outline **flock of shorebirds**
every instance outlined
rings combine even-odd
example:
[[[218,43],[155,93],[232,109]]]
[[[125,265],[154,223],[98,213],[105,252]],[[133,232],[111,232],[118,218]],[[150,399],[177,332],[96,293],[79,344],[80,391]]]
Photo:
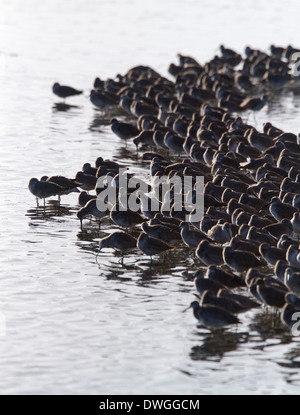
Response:
[[[110,177],[121,195],[119,170],[125,166],[115,161],[97,158],[94,165],[86,163],[73,179],[57,176],[30,179],[29,189],[37,199],[59,196],[78,191],[80,208],[77,213],[82,227],[85,217],[95,217],[99,222],[106,216],[123,230],[115,232],[100,240],[100,249],[113,248],[124,253],[137,248],[150,257],[175,248],[182,242],[193,252],[205,267],[198,270],[194,276],[198,299],[190,304],[195,316],[205,327],[214,328],[239,323],[238,314],[263,305],[280,310],[282,322],[292,329],[295,323],[294,315],[300,312],[300,254],[298,239],[300,232],[300,138],[293,133],[285,132],[268,122],[263,125],[263,131],[259,131],[241,116],[246,112],[248,116],[268,105],[269,97],[281,90],[299,90],[298,80],[291,75],[291,62],[293,54],[298,51],[290,46],[286,48],[271,46],[269,53],[247,47],[244,56],[221,45],[220,54],[202,66],[193,57],[178,55],[180,63],[170,65],[168,70],[175,80],[166,79],[150,67],[140,66],[130,69],[126,75],[106,80],[96,79],[89,99],[98,108],[122,107],[120,114],[132,117],[126,123],[115,118],[111,120],[111,129],[124,143],[129,141],[144,149],[143,160],[149,161],[151,177],[167,176],[170,180],[176,176],[182,178],[204,176],[205,182],[204,193],[205,211],[201,221],[187,220],[188,210],[177,211],[173,208],[174,188],[170,189],[171,208],[166,209],[163,197],[159,200],[160,212],[151,210],[151,187],[147,195],[138,192],[134,195],[141,201],[140,212],[124,211],[117,202],[107,213],[97,209],[97,195],[102,192],[96,186],[99,177]],[[64,99],[83,92],[55,82],[52,92]],[[131,230],[136,227],[142,228],[138,240],[133,236]],[[194,201],[195,191],[192,187],[189,196]]]

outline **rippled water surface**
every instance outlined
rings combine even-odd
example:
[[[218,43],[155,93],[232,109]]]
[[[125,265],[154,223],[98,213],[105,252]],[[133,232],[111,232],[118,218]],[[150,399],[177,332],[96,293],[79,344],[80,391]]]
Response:
[[[201,62],[213,56],[220,42],[242,51],[246,44],[266,49],[271,43],[285,45],[299,41],[297,26],[300,7],[298,1],[234,1],[188,0],[184,2],[151,0],[148,4],[134,0],[119,1],[74,0],[70,1],[2,0],[0,4],[0,141],[0,185],[1,191],[0,222],[0,313],[6,321],[6,333],[0,332],[0,393],[79,393],[96,394],[171,393],[175,394],[230,393],[299,393],[300,379],[300,343],[287,332],[272,315],[259,311],[243,315],[240,327],[213,334],[199,328],[191,313],[181,313],[193,299],[193,284],[190,277],[199,265],[188,251],[182,248],[156,259],[151,267],[148,259],[137,252],[127,256],[122,266],[119,256],[110,250],[103,251],[96,262],[95,255],[98,238],[114,229],[109,221],[104,222],[101,232],[93,225],[87,225],[82,233],[76,216],[77,196],[64,196],[60,208],[55,200],[48,201],[45,209],[36,207],[35,200],[27,189],[28,179],[44,175],[63,174],[71,177],[88,161],[92,163],[98,156],[125,161],[133,172],[145,177],[149,166],[141,163],[132,144],[126,148],[110,130],[109,123],[112,114],[94,109],[87,98],[95,76],[112,77],[138,64],[148,64],[166,76],[169,63],[176,60],[176,53],[191,54]],[[297,133],[300,129],[300,98],[292,93],[275,97],[268,109],[263,110],[257,118],[258,124],[268,120],[285,129]],[[70,107],[62,107],[50,90],[54,80],[86,90],[84,96],[69,99]]]

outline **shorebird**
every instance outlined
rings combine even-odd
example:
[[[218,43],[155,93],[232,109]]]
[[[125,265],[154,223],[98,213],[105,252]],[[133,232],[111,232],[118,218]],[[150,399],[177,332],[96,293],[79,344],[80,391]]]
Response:
[[[250,252],[247,252],[235,250],[229,247],[225,247],[223,250],[223,259],[226,264],[231,268],[236,271],[241,273],[251,268],[261,267],[266,265],[260,261],[255,255]]]
[[[218,220],[208,215],[204,215],[200,222],[199,227],[199,228],[203,233],[207,234],[210,229],[217,224],[218,224]]]
[[[134,192],[140,203],[140,209],[144,217],[148,219],[153,219],[157,213],[158,212],[160,211],[160,202],[155,199],[148,196],[143,192],[139,190],[135,192]]]
[[[238,318],[232,314],[225,310],[218,307],[208,305],[200,306],[199,301],[193,301],[186,311],[191,308],[193,309],[194,317],[198,320],[205,326],[209,328],[221,328],[229,325],[236,324],[240,322]]]
[[[93,216],[98,219],[102,219],[103,217],[107,216],[107,212],[100,211],[97,207],[97,199],[93,199],[89,201],[88,200],[87,204],[78,211],[77,214],[78,219],[80,220],[81,228],[82,230],[83,220],[86,216]],[[100,221],[99,223],[99,228],[100,226]]]
[[[288,289],[299,296],[300,294],[300,273],[296,273],[292,268],[287,268],[285,271],[284,278],[284,282]]]
[[[267,263],[273,266],[275,266],[276,262],[279,260],[285,260],[286,255],[285,251],[281,249],[276,247],[272,247],[269,245],[265,243],[264,243],[260,245],[259,250],[260,253]]]
[[[45,205],[45,199],[50,197],[53,196],[59,196],[64,193],[65,189],[57,184],[45,181],[40,181],[36,178],[32,178],[29,182],[28,187],[31,193],[35,196],[36,196],[37,206],[38,204],[38,199],[44,199],[44,207]]]
[[[52,89],[53,93],[60,97],[60,98],[64,98],[64,99],[71,96],[79,95],[83,93],[83,91],[75,89],[69,86],[61,85],[57,82],[53,85]]]
[[[274,224],[273,220],[269,220],[268,218],[262,217],[258,215],[252,215],[251,218],[248,223],[249,226],[252,226],[265,229],[267,226],[272,225]]]
[[[223,252],[222,247],[220,247],[216,245],[211,244],[206,240],[202,240],[199,244],[196,250],[196,255],[204,264],[208,266],[211,265],[223,265],[224,261],[223,262],[222,250]]]
[[[216,296],[212,293],[208,291],[205,291],[202,296],[200,300],[200,305],[202,306],[206,306],[208,305],[217,307],[222,309],[225,310],[230,313],[235,314],[243,313],[248,311],[248,309],[244,307],[240,304],[231,299],[222,297],[218,297]]]
[[[114,117],[111,121],[111,128],[114,133],[120,138],[126,141],[127,140],[135,137],[141,132],[133,125],[128,123],[120,122],[116,119]]]
[[[287,293],[285,296],[286,303],[292,304],[293,305],[298,308],[300,308],[300,298],[294,294],[292,293]]]
[[[94,190],[96,186],[97,182],[97,178],[94,176],[86,174],[80,171],[78,171],[75,177],[75,181],[78,186],[83,190],[88,191]]]
[[[227,286],[226,286],[220,282],[216,281],[212,279],[206,278],[204,273],[202,270],[198,270],[194,275],[194,284],[196,289],[198,293],[199,293],[201,297],[205,291],[209,291],[215,294],[217,294],[217,293],[220,289],[227,288]]]
[[[277,246],[279,248],[283,249],[287,251],[287,250],[291,244],[297,248],[299,244],[296,240],[289,237],[288,235],[284,234],[283,234],[278,241]]]
[[[229,242],[230,242],[232,235],[232,225],[228,222],[224,224],[218,224],[214,226],[209,230],[207,234],[210,239],[218,243],[223,244]]]
[[[259,281],[253,283],[259,296],[264,304],[271,307],[278,308],[280,309],[284,307],[285,303],[285,296],[287,292],[287,290],[285,290],[281,289],[276,286],[267,285],[263,280],[257,280]]]
[[[86,191],[82,191],[79,196],[78,198],[78,202],[81,207],[83,207],[91,200],[97,199],[97,196],[95,195],[89,195]]]
[[[290,245],[286,253],[286,260],[289,264],[289,265],[298,269],[300,269],[300,252],[298,248],[293,245]]]
[[[282,221],[272,224],[268,225],[263,228],[273,236],[279,239],[282,235],[286,235],[289,236],[292,234],[293,230],[293,226],[291,222],[287,219],[283,219]]]
[[[290,266],[287,262],[282,260],[278,260],[275,265],[274,267],[274,271],[275,275],[278,279],[279,281],[284,282],[285,274],[286,270],[291,267]]]
[[[293,298],[290,296],[284,306],[281,312],[280,318],[283,324],[284,324],[291,329],[293,329],[297,330],[297,335],[299,335],[299,324],[295,324],[300,321],[299,320],[300,316],[300,304],[296,302],[296,306],[294,303],[296,299],[295,295]]]
[[[129,210],[121,210],[119,205],[115,205],[111,210],[110,215],[110,219],[117,225],[128,229],[134,226],[136,226],[145,222],[145,219],[137,212],[136,212]]]
[[[150,146],[148,147],[155,148],[155,145],[153,137],[154,137],[154,130],[142,130],[133,140],[133,142],[136,146],[138,150],[138,148],[140,144]]]
[[[44,176],[41,178],[41,182],[54,183],[63,188],[65,190],[61,194],[67,195],[71,193],[80,193],[80,192],[76,186],[76,184],[74,180],[61,176],[55,176],[47,177],[49,176]]]
[[[230,242],[230,247],[234,250],[239,250],[243,251],[252,252],[254,255],[258,256],[260,255],[259,248],[259,242],[247,240],[243,238],[239,235],[240,236],[233,237]]]
[[[169,250],[173,249],[173,247],[166,243],[158,239],[150,237],[146,234],[143,231],[139,236],[138,240],[137,241],[137,247],[146,255],[150,256],[152,261],[153,255],[157,255]]]
[[[118,100],[116,96],[116,98],[107,93],[103,92],[98,92],[95,90],[91,90],[90,95],[90,100],[92,104],[99,108],[107,108],[118,105]]]
[[[291,221],[291,223],[293,231],[298,237],[299,239],[300,231],[300,214],[299,212],[295,212]]]
[[[275,58],[280,59],[282,58],[285,51],[286,50],[282,47],[280,47],[272,45],[271,44],[270,49],[271,53]]]
[[[208,267],[207,272],[207,278],[214,281],[222,284],[226,287],[229,288],[233,288],[244,287],[245,283],[243,279],[236,275],[228,273],[217,267],[213,265],[212,265]]]
[[[168,148],[178,153],[179,154],[181,154],[183,150],[183,146],[185,141],[186,140],[181,137],[177,136],[171,133],[166,133],[165,137],[164,138],[164,142],[167,147]]]
[[[243,110],[259,111],[268,103],[268,99],[267,95],[262,96],[264,97],[258,98],[248,98],[243,101],[240,105],[240,109]]]
[[[120,172],[118,171],[122,168],[125,168],[125,166],[118,163],[114,161],[110,160],[105,160],[101,157],[98,157],[95,162],[95,165],[97,169],[100,167],[104,167],[109,170],[115,172]]]
[[[173,230],[168,227],[161,224],[155,225],[150,225],[146,222],[145,221],[142,225],[142,229],[144,233],[145,233],[150,237],[158,239],[168,243],[169,242],[177,240],[180,238],[179,233],[174,230]]]
[[[186,222],[182,222],[180,226],[181,232],[181,237],[184,243],[189,247],[193,248],[197,248],[199,244],[202,240],[207,240],[207,236],[205,234],[198,230],[194,229],[190,229],[190,224]]]
[[[232,291],[225,289],[220,289],[217,294],[218,297],[231,299],[235,301],[245,308],[250,309],[248,310],[255,308],[260,308],[260,304],[255,301],[254,300],[240,294],[233,293]]]
[[[126,232],[115,232],[101,239],[99,243],[99,252],[104,248],[111,248],[115,249],[124,253],[129,250],[135,249],[137,245],[137,240]]]
[[[96,167],[92,167],[90,163],[85,163],[82,167],[82,172],[85,174],[89,175],[96,176],[97,172],[98,169]]]
[[[263,229],[260,229],[253,226],[251,226],[247,234],[246,239],[251,241],[263,243],[266,243],[273,246],[277,244],[277,239],[273,237],[273,236]]]

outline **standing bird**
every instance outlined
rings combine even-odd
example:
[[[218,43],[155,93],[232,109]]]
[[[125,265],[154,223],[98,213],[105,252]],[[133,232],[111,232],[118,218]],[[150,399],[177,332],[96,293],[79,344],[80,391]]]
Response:
[[[162,241],[158,239],[150,237],[146,234],[142,232],[139,237],[137,243],[137,247],[146,255],[150,256],[152,261],[152,259],[153,255],[157,255],[162,253],[168,250],[173,249],[173,247]]]
[[[200,321],[203,325],[209,328],[221,328],[230,325],[239,323],[239,319],[235,316],[227,311],[221,308],[215,306],[207,305],[200,306],[197,300],[191,303],[190,307],[183,311],[186,311],[191,308],[193,309],[194,317]]]
[[[52,89],[53,93],[60,97],[64,99],[69,97],[82,94],[83,92],[82,90],[78,90],[69,86],[61,85],[57,82],[53,85]]]
[[[140,132],[134,125],[128,123],[120,122],[116,119],[114,117],[111,121],[111,130],[120,138],[124,140],[126,140],[138,136]]]
[[[146,220],[137,212],[129,210],[123,210],[119,207],[121,206],[117,204],[111,209],[110,215],[110,219],[117,225],[121,227],[128,228],[126,229],[142,224]]]
[[[81,231],[83,228],[83,219],[87,216],[93,216],[99,220],[106,216],[107,216],[108,212],[100,211],[97,206],[97,199],[93,199],[88,201],[86,205],[80,209],[77,213],[77,216],[80,221],[81,227]],[[99,229],[100,227],[100,220],[99,222]]]
[[[224,261],[223,262],[222,250],[223,252],[222,247],[212,244],[211,244],[206,240],[202,240],[199,244],[196,250],[196,255],[204,264],[208,266],[213,265],[223,265]]]
[[[62,187],[64,190],[63,194],[67,195],[71,193],[80,193],[80,192],[76,186],[75,181],[62,176],[53,176],[49,177],[47,176],[43,176],[40,181],[54,183]]]
[[[101,239],[99,243],[99,252],[104,248],[112,248],[124,253],[129,250],[134,249],[135,249],[137,244],[137,240],[133,237],[125,232],[115,232]]]
[[[66,189],[55,183],[43,181],[40,181],[36,178],[32,178],[29,182],[28,187],[31,193],[35,196],[36,196],[37,206],[38,204],[38,199],[43,199],[44,201],[44,207],[45,205],[45,199],[50,197],[53,196],[59,196],[64,193],[65,190]]]
[[[260,261],[253,253],[244,251],[234,250],[228,246],[223,249],[223,257],[224,261],[229,267],[238,272],[242,273],[250,268],[254,268],[266,265]]]
[[[267,96],[265,95],[261,98],[247,98],[241,103],[240,108],[242,110],[246,110],[259,111],[267,104],[268,100]]]

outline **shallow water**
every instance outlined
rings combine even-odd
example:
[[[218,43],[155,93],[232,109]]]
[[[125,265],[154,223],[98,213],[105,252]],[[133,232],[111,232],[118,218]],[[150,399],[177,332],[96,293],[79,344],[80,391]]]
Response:
[[[300,342],[285,330],[272,315],[260,311],[243,314],[240,327],[213,334],[199,328],[191,313],[181,313],[193,299],[193,284],[190,277],[199,265],[185,249],[179,249],[155,260],[151,268],[148,259],[137,252],[129,255],[122,266],[119,256],[109,250],[103,251],[96,262],[95,252],[99,238],[114,228],[105,220],[100,235],[95,226],[87,224],[81,233],[76,215],[77,195],[64,196],[60,208],[55,200],[48,202],[46,208],[36,208],[35,201],[27,188],[29,178],[57,174],[73,176],[86,161],[92,162],[99,156],[125,161],[133,172],[144,175],[149,166],[141,164],[133,146],[125,147],[110,130],[108,123],[112,115],[94,109],[87,97],[95,76],[112,77],[138,64],[149,65],[166,76],[169,63],[176,60],[176,53],[190,54],[202,62],[214,55],[220,43],[242,50],[246,44],[266,49],[270,44],[298,44],[297,27],[300,5],[295,1],[280,2],[252,1],[239,2],[234,0],[218,1],[152,1],[145,5],[135,0],[119,1],[29,1],[3,0],[0,4],[0,102],[1,124],[0,184],[2,201],[0,208],[0,311],[6,322],[6,332],[0,331],[0,389],[2,394],[61,393],[114,394],[169,393],[173,394],[238,393],[297,394],[300,386]],[[290,93],[273,99],[272,104],[257,116],[258,127],[266,119],[289,131],[300,132],[300,97]],[[60,105],[50,90],[54,80],[86,90],[83,96],[70,99],[68,108]]]

